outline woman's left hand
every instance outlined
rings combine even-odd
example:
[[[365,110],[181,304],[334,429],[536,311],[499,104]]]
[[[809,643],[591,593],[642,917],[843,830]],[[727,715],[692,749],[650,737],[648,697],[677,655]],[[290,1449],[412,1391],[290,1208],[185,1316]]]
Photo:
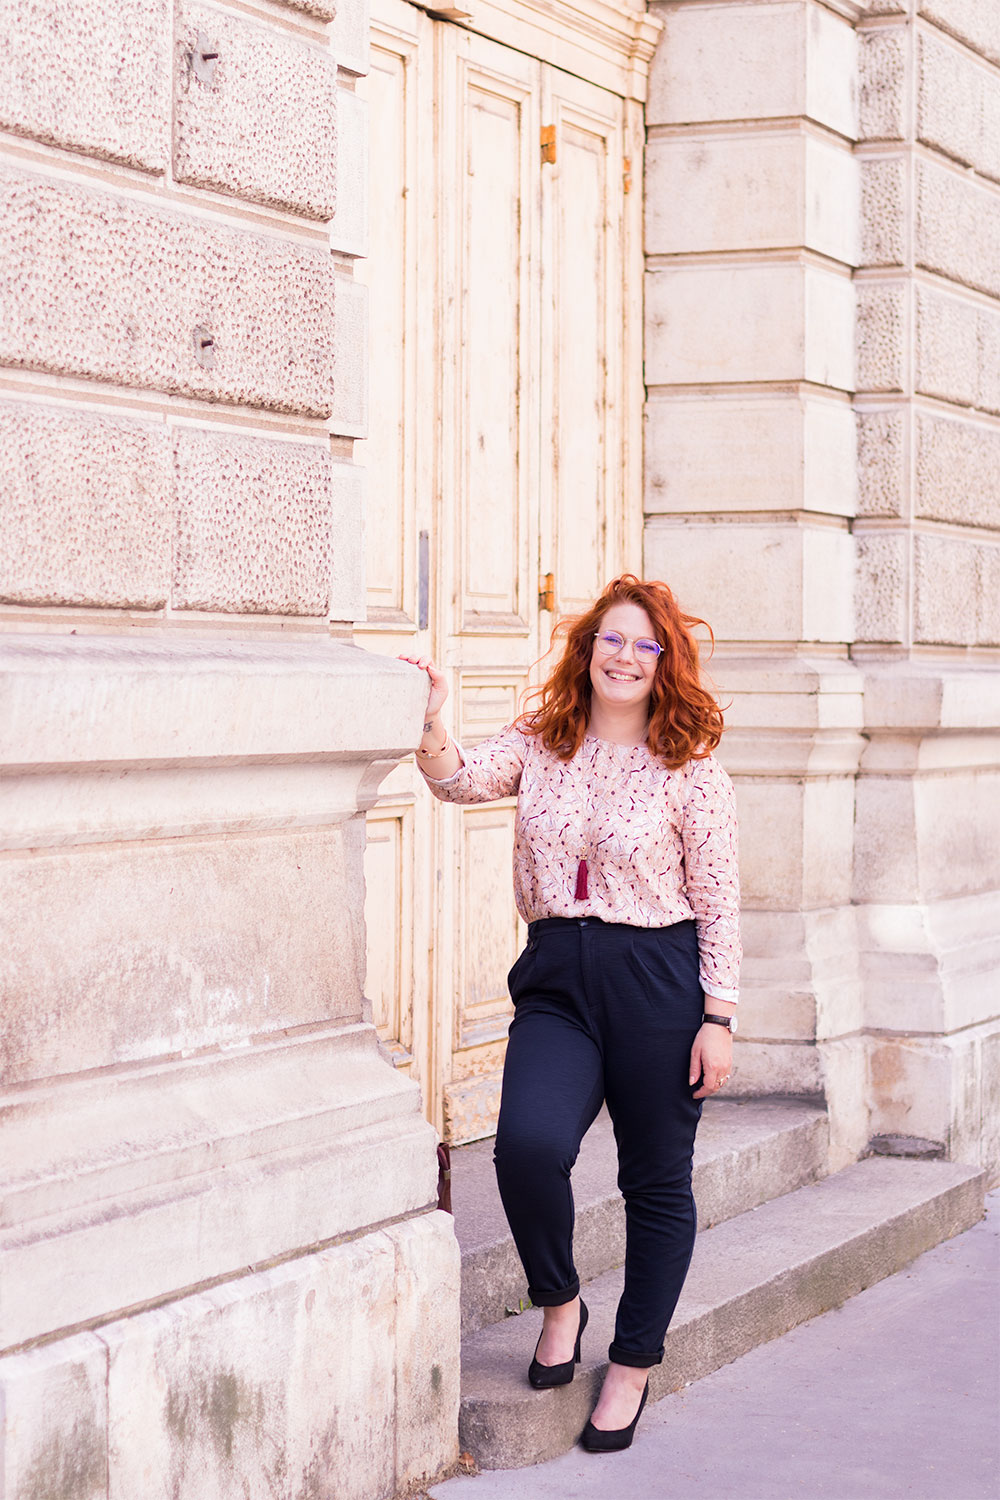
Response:
[[[699,1029],[692,1048],[689,1081],[692,1086],[701,1078],[702,1086],[694,1092],[693,1098],[699,1099],[717,1093],[730,1076],[732,1069],[732,1034],[721,1026],[707,1022]]]

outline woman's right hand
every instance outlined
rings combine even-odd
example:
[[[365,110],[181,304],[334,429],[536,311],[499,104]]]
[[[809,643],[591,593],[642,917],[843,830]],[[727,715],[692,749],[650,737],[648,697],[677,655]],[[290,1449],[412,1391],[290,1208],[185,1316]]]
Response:
[[[429,680],[429,692],[426,710],[426,718],[430,720],[439,713],[448,696],[449,688],[445,675],[435,664],[431,658],[425,656],[417,657],[401,655],[397,658],[414,665],[427,673]]]

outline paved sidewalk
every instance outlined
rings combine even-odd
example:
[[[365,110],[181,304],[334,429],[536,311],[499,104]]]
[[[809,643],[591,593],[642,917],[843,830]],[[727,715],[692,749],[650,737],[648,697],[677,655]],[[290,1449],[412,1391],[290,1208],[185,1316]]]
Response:
[[[429,1489],[433,1500],[727,1500],[964,1500],[1000,1500],[1000,1189],[988,1196],[986,1219],[853,1299],[646,1409],[631,1450],[617,1455],[589,1455],[579,1449],[537,1467],[448,1480]]]

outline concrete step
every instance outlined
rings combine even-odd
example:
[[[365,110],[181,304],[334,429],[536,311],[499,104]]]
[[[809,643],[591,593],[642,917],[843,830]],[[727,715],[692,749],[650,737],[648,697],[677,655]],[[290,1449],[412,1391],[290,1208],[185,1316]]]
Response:
[[[983,1214],[986,1174],[979,1169],[945,1162],[872,1157],[699,1233],[691,1269],[667,1337],[664,1363],[650,1372],[650,1401],[654,1401],[840,1303],[900,1268],[934,1245],[972,1226]],[[583,1288],[591,1319],[583,1341],[583,1360],[571,1385],[542,1393],[529,1387],[525,1373],[542,1324],[537,1308],[480,1330],[463,1341],[460,1442],[483,1469],[524,1467],[564,1453],[576,1442],[600,1391],[621,1283],[621,1271],[608,1271]]]
[[[694,1190],[702,1229],[819,1178],[825,1171],[829,1128],[824,1108],[791,1098],[738,1101],[707,1100],[696,1140]],[[453,1206],[462,1259],[462,1337],[504,1319],[526,1295],[525,1277],[506,1223],[495,1182],[492,1139],[456,1149],[452,1154]],[[576,1221],[574,1252],[581,1280],[589,1281],[622,1262],[624,1255],[624,1208],[617,1186],[617,1157],[610,1119],[603,1110],[584,1140],[573,1174]]]

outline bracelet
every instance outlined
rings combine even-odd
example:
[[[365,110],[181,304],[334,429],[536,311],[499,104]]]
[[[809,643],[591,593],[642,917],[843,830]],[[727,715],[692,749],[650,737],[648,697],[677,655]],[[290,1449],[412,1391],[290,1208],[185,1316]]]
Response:
[[[446,739],[444,744],[440,750],[436,751],[427,751],[419,747],[415,750],[415,754],[423,758],[430,759],[439,758],[444,755],[451,745],[450,735],[446,735]]]

